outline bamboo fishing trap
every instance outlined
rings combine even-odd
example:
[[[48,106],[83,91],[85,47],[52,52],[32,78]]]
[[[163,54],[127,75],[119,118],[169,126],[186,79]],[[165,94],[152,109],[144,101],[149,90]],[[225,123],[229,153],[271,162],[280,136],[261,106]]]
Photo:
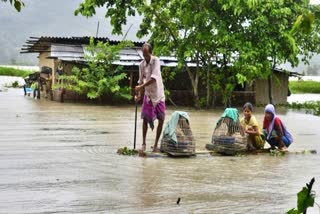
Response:
[[[217,123],[214,131],[212,136],[213,150],[216,152],[227,155],[234,155],[240,152],[246,151],[247,147],[247,139],[245,134],[241,126],[238,115],[238,110],[234,108],[227,108]]]
[[[161,142],[160,151],[173,155],[177,155],[190,156],[195,155],[195,142],[189,122],[189,117],[187,113],[183,112],[176,111],[172,113],[170,120],[166,125]]]

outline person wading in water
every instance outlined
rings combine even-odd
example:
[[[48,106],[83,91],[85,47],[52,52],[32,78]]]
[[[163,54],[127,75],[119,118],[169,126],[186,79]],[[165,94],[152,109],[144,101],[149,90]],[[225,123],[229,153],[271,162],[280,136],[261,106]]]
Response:
[[[143,139],[141,151],[146,151],[146,137],[148,128],[148,124],[153,131],[154,125],[154,120],[158,118],[158,124],[155,142],[153,148],[153,152],[161,152],[158,146],[158,142],[161,134],[164,121],[165,117],[165,99],[163,82],[160,69],[160,61],[158,57],[152,55],[152,47],[149,43],[145,43],[142,48],[144,59],[139,66],[139,77],[138,84],[135,88],[136,93],[135,98],[135,102],[138,102],[140,100],[143,93],[144,92],[142,108],[141,117],[143,121],[142,133]]]

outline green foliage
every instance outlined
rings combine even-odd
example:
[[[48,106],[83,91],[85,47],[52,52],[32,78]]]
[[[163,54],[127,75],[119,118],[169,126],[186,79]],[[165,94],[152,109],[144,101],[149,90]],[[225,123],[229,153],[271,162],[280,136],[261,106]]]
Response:
[[[29,75],[30,74],[35,73],[32,71],[23,70],[7,67],[0,67],[0,76],[12,76],[25,77]]]
[[[277,150],[278,149],[272,149],[274,150],[270,150],[270,156],[285,156],[285,152]]]
[[[12,4],[18,12],[20,12],[22,7],[23,7],[25,6],[24,2],[23,2],[20,0],[9,0],[10,4]],[[7,0],[6,0],[2,0],[0,1],[7,2]]]
[[[30,87],[31,88],[33,89],[31,90],[35,90],[37,87],[37,82],[33,82]]]
[[[124,48],[133,45],[128,42],[123,42],[117,45],[109,45],[108,43],[104,43],[100,41],[95,41],[91,37],[90,44],[86,48],[85,58],[87,61],[87,65],[82,68],[74,67],[71,75],[64,75],[59,77],[62,83],[55,85],[55,88],[62,87],[68,90],[74,91],[79,94],[86,94],[87,98],[94,99],[99,98],[104,95],[111,95],[113,98],[118,99],[122,98],[127,99],[132,99],[130,87],[120,87],[120,82],[126,78],[126,73],[121,72],[123,67],[113,65],[113,62],[119,59],[119,51]]]
[[[123,147],[125,148],[119,148],[117,152],[117,154],[121,155],[125,155],[130,156],[137,155],[139,152],[137,150],[126,148],[128,147]]]
[[[196,104],[197,107],[201,109],[206,107],[207,99],[204,97],[200,97],[197,103]]]
[[[299,80],[301,81],[290,81],[289,83],[289,87],[292,93],[320,93],[320,82],[312,81],[303,81]]]
[[[247,154],[241,152],[237,152],[235,155],[235,157],[247,157]]]
[[[287,214],[295,214],[306,213],[306,212],[309,207],[313,207],[315,202],[314,200],[315,198],[315,194],[316,193],[312,192],[312,187],[315,180],[313,177],[308,185],[308,182],[304,188],[297,194],[297,209],[294,208],[288,211]]]
[[[19,85],[18,81],[14,81],[12,84],[12,87],[15,88],[19,87]]]
[[[308,1],[296,1],[290,0],[286,1],[254,0],[243,1],[237,0],[217,0],[213,1],[205,0],[190,1],[182,0],[159,0],[151,1],[137,0],[133,1],[111,0],[85,0],[74,13],[89,16],[95,15],[95,8],[102,7],[107,8],[106,17],[110,18],[114,33],[121,34],[123,25],[129,17],[135,15],[137,11],[143,17],[137,37],[150,36],[150,40],[153,44],[157,55],[174,55],[178,60],[179,69],[185,70],[189,77],[196,103],[198,99],[199,76],[210,78],[206,83],[207,93],[213,90],[221,92],[225,103],[237,84],[251,83],[254,79],[259,78],[267,79],[272,73],[272,69],[276,66],[288,62],[294,67],[299,63],[298,55],[306,56],[302,59],[307,61],[310,56],[316,52],[320,52],[319,44],[320,40],[319,31],[319,8],[311,6]],[[197,65],[193,70],[187,66],[191,60]],[[300,20],[295,21],[301,15]]]
[[[294,24],[290,32],[292,35],[300,30],[303,34],[304,33],[308,34],[311,33],[312,25],[314,23],[315,19],[315,15],[311,12],[307,10],[306,10],[302,13],[304,14],[299,15]]]
[[[298,103],[294,102],[290,104],[288,104],[289,107],[293,109],[298,109],[298,110],[302,109],[305,110],[306,113],[315,115],[320,116],[320,101],[307,101],[309,102],[302,103]]]

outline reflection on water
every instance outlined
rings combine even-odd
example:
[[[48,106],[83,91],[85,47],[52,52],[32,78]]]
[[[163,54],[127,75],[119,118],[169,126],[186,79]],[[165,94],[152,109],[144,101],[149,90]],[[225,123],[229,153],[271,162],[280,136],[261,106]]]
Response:
[[[43,100],[36,100],[23,96],[22,90],[11,89],[0,93],[0,128],[1,132],[0,145],[0,209],[2,213],[33,213],[56,212],[78,213],[82,212],[93,213],[166,213],[170,212],[177,213],[282,213],[296,206],[296,194],[312,177],[316,177],[315,190],[319,190],[320,184],[319,155],[287,155],[283,157],[276,157],[265,155],[241,157],[213,157],[206,155],[186,159],[126,157],[117,155],[116,151],[119,147],[128,146],[132,147],[134,124],[134,106],[100,106],[66,103],[60,103]],[[295,142],[290,149],[294,150],[305,149],[320,149],[318,142],[320,119],[314,116],[279,108],[277,112],[293,134]],[[199,111],[188,108],[178,108],[189,113],[191,126],[197,142],[197,149],[204,149],[206,143],[210,142],[212,133],[218,118],[223,110]],[[262,122],[264,108],[256,108],[255,113],[258,121]],[[148,150],[153,143],[155,132],[149,132],[147,137]],[[138,127],[137,142],[141,142],[141,121],[139,118]],[[169,107],[166,120],[170,119],[170,114],[176,109]],[[179,196],[181,200],[180,205],[175,204]],[[318,213],[316,208],[309,213]]]

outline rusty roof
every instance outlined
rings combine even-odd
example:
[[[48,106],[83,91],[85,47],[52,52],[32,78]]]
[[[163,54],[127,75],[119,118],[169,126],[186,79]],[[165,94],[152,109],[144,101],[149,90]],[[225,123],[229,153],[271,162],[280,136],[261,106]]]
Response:
[[[44,36],[40,37],[34,37],[30,36],[26,41],[26,44],[22,46],[20,53],[31,53],[50,52],[49,47],[50,49],[51,44],[80,45],[85,45],[89,44],[90,40],[91,37],[87,36],[81,37],[48,37]],[[120,40],[110,40],[109,38],[105,37],[94,37],[92,38],[96,41],[108,42],[111,44],[117,44],[121,42]],[[140,47],[142,46],[144,42],[138,41],[132,41],[135,46],[139,46]]]
[[[87,60],[83,57],[86,53],[86,47],[89,43],[91,37],[85,36],[87,37],[31,37],[26,41],[26,45],[23,46],[20,53],[37,53],[48,52],[48,58],[55,58],[63,61],[76,62],[84,62]],[[141,48],[144,42],[133,41],[134,47],[126,48],[119,52],[120,58],[113,63],[117,65],[132,66],[138,66],[143,58]],[[162,66],[171,67],[176,67],[178,63],[176,58],[171,56],[160,56],[159,58]],[[118,40],[111,40],[106,37],[94,37],[95,41],[109,42],[109,44],[117,44],[121,42]],[[196,63],[189,62],[188,66],[192,67],[196,67]]]

